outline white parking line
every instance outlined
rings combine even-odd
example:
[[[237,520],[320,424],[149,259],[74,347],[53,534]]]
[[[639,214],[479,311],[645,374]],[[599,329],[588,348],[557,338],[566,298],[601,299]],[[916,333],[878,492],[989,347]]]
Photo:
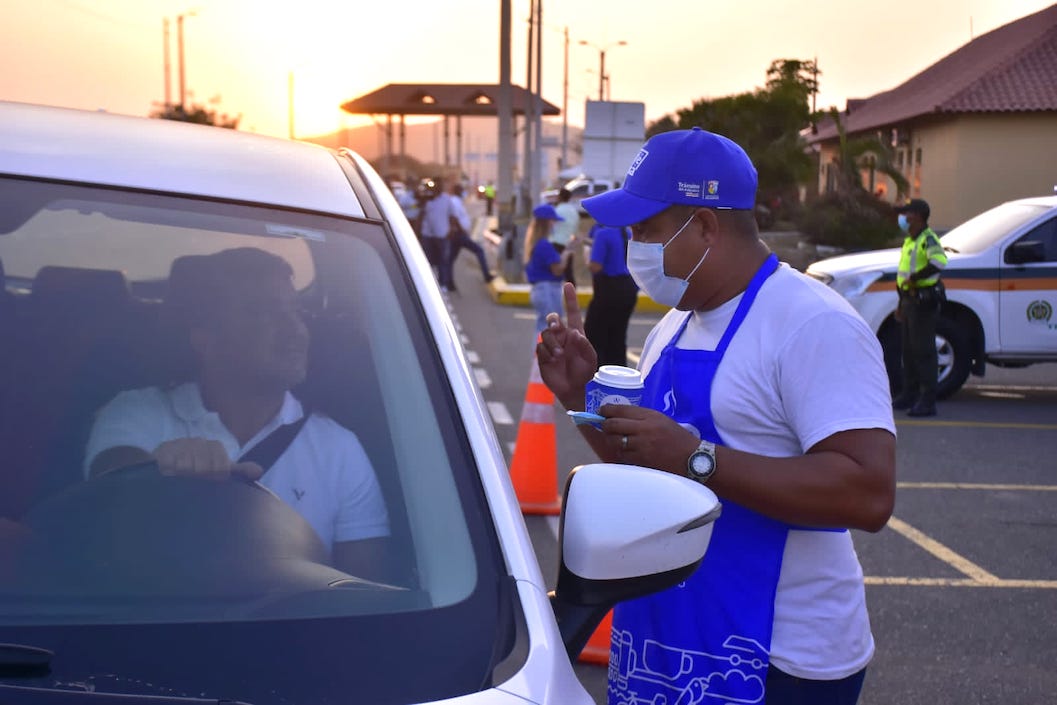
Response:
[[[503,402],[486,402],[490,414],[495,424],[500,425],[512,425],[514,421],[507,408]]]
[[[492,381],[486,369],[478,367],[474,367],[472,370],[479,386],[482,390],[490,388],[492,385]]]

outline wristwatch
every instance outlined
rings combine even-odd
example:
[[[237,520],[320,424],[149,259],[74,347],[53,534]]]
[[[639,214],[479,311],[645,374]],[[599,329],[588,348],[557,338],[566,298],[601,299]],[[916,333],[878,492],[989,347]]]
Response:
[[[689,457],[687,463],[687,476],[703,484],[707,483],[716,472],[716,447],[714,443],[703,439],[697,448]]]

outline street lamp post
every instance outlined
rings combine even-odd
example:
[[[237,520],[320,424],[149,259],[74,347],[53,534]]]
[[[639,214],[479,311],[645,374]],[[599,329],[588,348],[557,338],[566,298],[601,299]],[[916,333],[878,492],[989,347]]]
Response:
[[[605,100],[605,89],[608,78],[605,71],[605,56],[607,51],[614,47],[627,45],[626,41],[622,40],[600,47],[585,40],[579,40],[579,45],[589,46],[599,51],[600,60],[599,79],[599,101]]]
[[[185,73],[184,50],[183,27],[183,21],[185,17],[196,16],[196,11],[192,10],[178,15],[177,16],[178,69],[179,87],[179,103],[181,112],[186,112],[185,99],[186,92]]]

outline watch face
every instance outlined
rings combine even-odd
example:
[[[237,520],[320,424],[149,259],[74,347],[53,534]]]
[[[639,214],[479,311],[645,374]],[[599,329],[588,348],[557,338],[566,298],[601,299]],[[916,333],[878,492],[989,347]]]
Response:
[[[713,459],[708,453],[700,452],[695,454],[692,464],[693,473],[700,475],[708,475],[713,469],[715,464]]]

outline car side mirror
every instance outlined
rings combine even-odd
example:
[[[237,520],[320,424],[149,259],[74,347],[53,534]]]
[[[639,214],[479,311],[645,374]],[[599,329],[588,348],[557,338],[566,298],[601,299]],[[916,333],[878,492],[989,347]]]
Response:
[[[719,516],[722,506],[713,492],[697,482],[665,472],[637,466],[616,464],[593,464],[576,467],[567,479],[559,533],[559,571],[556,588],[549,596],[569,658],[577,657],[599,622],[616,603],[662,590],[685,580],[697,569],[709,545],[714,521]]]
[[[1019,264],[1045,261],[1045,250],[1042,242],[1038,241],[1020,241],[1015,243],[1005,251],[1005,261],[1009,264]]]

